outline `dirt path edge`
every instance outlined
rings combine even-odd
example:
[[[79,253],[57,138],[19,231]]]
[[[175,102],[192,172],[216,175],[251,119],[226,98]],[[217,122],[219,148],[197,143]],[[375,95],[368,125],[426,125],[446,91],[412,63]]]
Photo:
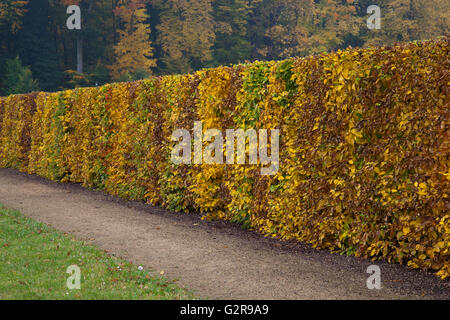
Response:
[[[218,221],[210,222],[201,220],[199,215],[174,213],[136,201],[127,201],[96,191],[87,190],[78,185],[57,183],[9,169],[0,169],[0,202],[9,208],[19,210],[25,215],[82,239],[91,241],[108,252],[152,269],[157,274],[162,271],[169,279],[177,279],[180,286],[190,289],[201,298],[218,299],[389,299],[450,299],[450,280],[442,281],[432,274],[408,269],[401,265],[376,262],[333,254],[325,250],[317,250],[306,244],[295,242],[285,242],[268,238],[230,223]],[[369,290],[366,285],[368,265],[377,264],[381,270],[382,290]]]

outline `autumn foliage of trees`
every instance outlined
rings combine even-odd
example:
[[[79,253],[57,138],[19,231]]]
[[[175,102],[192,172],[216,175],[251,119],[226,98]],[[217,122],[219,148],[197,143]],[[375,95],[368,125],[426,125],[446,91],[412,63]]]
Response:
[[[207,67],[233,64],[257,60],[275,60],[295,56],[302,56],[341,49],[351,46],[389,45],[395,42],[429,39],[448,34],[450,5],[446,0],[180,0],[38,0],[28,1],[2,0],[0,4],[0,94],[6,94],[5,76],[7,63],[19,57],[21,63],[15,65],[30,69],[41,90],[53,91],[76,86],[99,85],[107,82],[132,80],[146,77],[152,74],[164,74],[185,73]],[[82,14],[82,30],[68,30],[65,22],[67,18],[66,7],[74,4],[80,6]],[[367,7],[373,4],[380,5],[382,16],[382,29],[370,30],[366,27]],[[76,51],[77,39],[83,40],[84,74],[76,74]]]

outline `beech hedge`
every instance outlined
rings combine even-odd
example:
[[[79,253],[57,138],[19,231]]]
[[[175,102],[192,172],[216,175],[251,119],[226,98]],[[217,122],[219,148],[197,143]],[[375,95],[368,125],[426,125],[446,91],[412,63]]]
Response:
[[[176,211],[201,212],[205,218],[230,220],[273,237],[303,241],[340,253],[407,264],[409,267],[435,271],[442,279],[450,276],[449,130],[449,37],[438,40],[364,49],[350,49],[333,53],[274,62],[263,62],[201,70],[192,74],[157,77],[130,83],[116,83],[94,88],[81,88],[54,93],[41,92],[0,98],[0,167],[9,167],[57,181],[78,183],[129,199],[138,199]],[[260,175],[261,165],[176,165],[171,162],[172,133],[181,127],[192,132],[194,121],[202,121],[203,129],[280,129],[280,169],[274,176]]]

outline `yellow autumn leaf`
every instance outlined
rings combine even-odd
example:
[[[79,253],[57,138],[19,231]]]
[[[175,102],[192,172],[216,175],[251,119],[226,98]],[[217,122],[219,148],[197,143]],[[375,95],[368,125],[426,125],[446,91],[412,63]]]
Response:
[[[410,228],[408,227],[403,227],[402,232],[403,230],[404,235],[406,235],[410,232]]]

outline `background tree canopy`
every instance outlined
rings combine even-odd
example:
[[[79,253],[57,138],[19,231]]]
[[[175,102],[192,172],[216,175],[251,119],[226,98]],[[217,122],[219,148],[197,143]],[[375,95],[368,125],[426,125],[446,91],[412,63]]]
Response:
[[[341,49],[350,46],[390,45],[395,42],[430,39],[447,34],[449,30],[450,2],[446,0],[97,0],[40,0],[26,1],[2,0],[0,4],[0,94],[20,93],[36,90],[54,91],[81,86],[96,86],[107,82],[139,79],[152,74],[186,73],[202,68],[260,60],[275,60],[293,56],[302,56]],[[80,5],[82,14],[82,31],[68,30],[66,26],[66,8],[73,4]],[[380,30],[369,30],[366,24],[368,7],[374,4],[381,7],[382,25]],[[77,39],[83,39],[84,74],[76,73],[76,53]]]

